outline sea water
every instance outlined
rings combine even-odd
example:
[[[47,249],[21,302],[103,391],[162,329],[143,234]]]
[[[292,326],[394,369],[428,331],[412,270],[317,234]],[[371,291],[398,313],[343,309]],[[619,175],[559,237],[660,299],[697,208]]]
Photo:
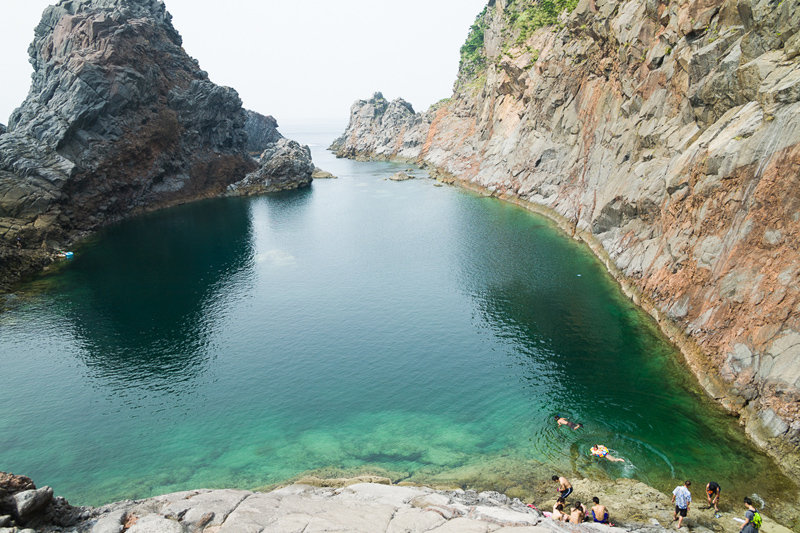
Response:
[[[605,478],[631,477],[668,491],[688,477],[700,488],[713,479],[729,494],[784,498],[795,489],[768,458],[754,449],[734,420],[706,398],[680,358],[647,315],[632,305],[587,249],[558,231],[546,220],[513,205],[451,187],[437,187],[424,171],[413,169],[414,180],[396,183],[385,178],[410,165],[338,160],[324,150],[338,130],[296,130],[292,136],[312,145],[316,163],[339,179],[314,181],[312,188],[269,196],[205,201],[145,215],[111,226],[77,249],[74,259],[3,298],[0,328],[0,470],[27,475],[77,504],[95,504],[195,488],[271,486],[308,474],[334,476],[373,473],[401,480],[503,490],[529,487],[554,473]],[[591,457],[589,447],[602,443],[627,462],[613,463]],[[585,425],[576,431],[555,426],[555,414]]]

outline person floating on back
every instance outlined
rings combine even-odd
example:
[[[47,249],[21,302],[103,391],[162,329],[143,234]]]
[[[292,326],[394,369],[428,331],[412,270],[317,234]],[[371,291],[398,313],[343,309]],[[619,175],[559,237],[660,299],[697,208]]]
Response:
[[[558,416],[560,415],[555,415],[555,420],[556,420],[559,427],[563,425],[565,425],[569,427],[574,430],[584,426],[581,425],[583,424],[577,424],[570,421],[565,418]]]
[[[562,476],[553,475],[552,480],[559,483],[559,487],[557,490],[561,495],[565,502],[566,498],[573,492],[573,488],[567,479]]]
[[[745,515],[745,521],[740,528],[743,533],[757,533],[761,527],[762,523],[762,517],[755,508],[751,499],[745,496],[744,501],[747,508]]]
[[[595,496],[591,499],[594,503],[591,509],[592,516],[594,522],[598,523],[609,524],[609,514],[607,509],[605,506],[600,504],[599,498]]]
[[[672,501],[675,505],[675,510],[673,518],[673,521],[678,521],[677,529],[681,528],[683,519],[687,516],[690,504],[692,500],[691,494],[688,488],[691,486],[691,482],[687,480],[682,486],[678,486],[673,490]]]
[[[708,483],[706,487],[706,491],[709,507],[712,505],[714,506],[716,512],[719,512],[718,505],[721,489],[720,485],[714,481]]]
[[[591,454],[597,457],[604,458],[610,461],[615,462],[625,462],[625,460],[621,458],[617,458],[611,455],[610,454],[608,448],[603,445],[597,444],[591,448]]]

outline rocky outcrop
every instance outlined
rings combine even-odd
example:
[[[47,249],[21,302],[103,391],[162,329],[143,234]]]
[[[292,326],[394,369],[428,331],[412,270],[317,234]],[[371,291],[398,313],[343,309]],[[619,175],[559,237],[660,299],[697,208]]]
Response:
[[[185,51],[163,3],[156,0],[63,0],[45,10],[28,53],[34,69],[29,96],[10,118],[8,132],[0,137],[0,283],[8,284],[14,275],[39,266],[67,243],[110,222],[135,213],[220,194],[258,167],[247,152],[247,115],[235,90],[215,85]]]
[[[311,153],[308,146],[301,146],[295,141],[284,138],[269,145],[260,156],[258,168],[240,181],[228,187],[227,195],[253,195],[294,189],[310,185],[315,167],[311,159]]]
[[[483,532],[499,530],[551,533],[585,531],[608,531],[608,526],[589,524],[569,527],[545,518],[535,508],[496,492],[480,492],[459,490],[439,491],[422,487],[389,485],[374,483],[356,483],[341,488],[321,487],[297,484],[266,493],[241,490],[198,490],[169,494],[145,500],[124,501],[97,508],[82,508],[79,520],[71,522],[70,530],[79,533],[140,533],[151,531],[186,533],[196,532],[297,531],[353,531],[382,533],[388,531],[468,531]],[[660,533],[667,530],[654,518],[652,523],[627,522],[614,530],[621,532],[634,531]],[[648,501],[651,507],[661,509],[665,521],[671,520],[668,498],[658,493],[658,502]],[[62,529],[40,523],[37,531],[58,531]],[[712,530],[695,523],[693,530],[704,532]],[[640,483],[626,480],[629,484],[653,491]],[[628,497],[636,492],[636,488],[628,486]],[[11,529],[8,533],[16,533],[19,529]]]
[[[453,97],[424,113],[411,113],[403,101],[387,102],[380,95],[354,104],[348,129],[334,145],[339,156],[413,160],[437,167],[440,178],[481,189],[549,215],[574,237],[584,239],[621,283],[627,293],[653,315],[684,352],[691,367],[709,393],[738,416],[754,440],[776,457],[796,479],[800,477],[800,199],[800,11],[796,1],[776,3],[763,0],[582,0],[551,19],[535,2],[496,0],[477,19],[467,44],[480,40],[480,51],[462,47],[462,68]],[[536,28],[543,19],[552,25]]]
[[[251,154],[260,154],[271,144],[277,142],[283,137],[277,130],[278,124],[275,118],[271,116],[265,116],[250,110],[246,110],[247,118],[244,127],[247,134],[247,151]]]
[[[1,124],[0,125],[0,135],[2,135],[6,133],[7,129],[5,125]]]
[[[40,526],[49,527],[63,527],[72,525],[82,518],[88,518],[89,514],[83,514],[85,509],[72,507],[61,497],[53,498],[53,488],[45,486],[38,490],[32,480],[25,476],[20,476],[0,471],[0,528],[11,528],[14,524],[34,530]]]

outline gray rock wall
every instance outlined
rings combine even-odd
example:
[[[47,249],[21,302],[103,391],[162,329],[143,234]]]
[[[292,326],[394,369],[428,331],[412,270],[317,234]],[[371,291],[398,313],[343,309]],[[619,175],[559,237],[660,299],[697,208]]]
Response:
[[[729,0],[647,1],[581,0],[574,12],[562,15],[557,26],[544,28],[522,37],[510,14],[528,3],[499,0],[489,8],[485,42],[486,68],[479,77],[459,80],[456,93],[446,104],[418,115],[405,111],[402,102],[356,101],[346,133],[333,147],[346,157],[419,160],[439,168],[442,178],[480,188],[548,214],[572,235],[585,240],[634,299],[650,312],[686,354],[688,363],[708,392],[740,417],[749,434],[800,479],[800,254],[800,50],[800,5],[797,1]]]
[[[245,129],[248,135],[247,151],[252,154],[261,154],[266,149],[268,145],[279,141],[283,137],[277,130],[278,124],[275,118],[271,116],[265,116],[250,110],[246,110],[247,116],[247,120],[245,124]]]

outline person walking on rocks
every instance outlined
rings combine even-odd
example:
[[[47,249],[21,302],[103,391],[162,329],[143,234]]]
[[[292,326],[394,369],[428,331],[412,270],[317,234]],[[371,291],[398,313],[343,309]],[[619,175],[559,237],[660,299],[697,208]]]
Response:
[[[742,533],[758,533],[762,523],[762,519],[760,515],[753,505],[752,499],[745,497],[744,502],[747,508],[745,515],[745,521],[740,528]]]
[[[691,482],[687,479],[682,486],[680,485],[673,490],[672,501],[675,505],[675,513],[674,511],[673,521],[678,521],[677,529],[681,528],[683,520],[687,515],[692,499],[689,489]]]
[[[715,509],[715,512],[719,512],[718,505],[721,489],[720,485],[714,481],[708,483],[706,487],[706,491],[709,507],[713,505]]]
[[[560,493],[562,498],[566,501],[566,498],[574,491],[569,481],[563,476],[553,475],[552,480],[559,483],[559,487],[556,491]]]

